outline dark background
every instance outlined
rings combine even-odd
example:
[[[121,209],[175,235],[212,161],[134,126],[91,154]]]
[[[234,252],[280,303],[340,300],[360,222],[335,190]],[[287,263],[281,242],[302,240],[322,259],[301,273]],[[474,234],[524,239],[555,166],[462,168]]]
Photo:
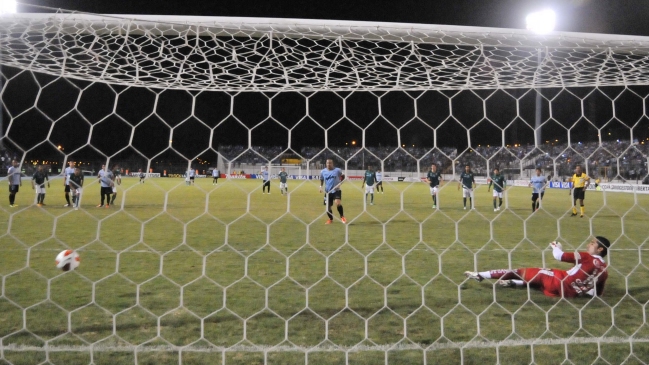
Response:
[[[459,152],[488,145],[507,146],[534,144],[534,113],[537,90],[510,90],[395,92],[242,93],[204,92],[133,88],[65,79],[3,67],[4,130],[10,129],[3,143],[27,161],[61,160],[139,160],[145,166],[163,161],[191,161],[195,164],[214,164],[216,150],[233,145],[290,147],[299,156],[304,148],[328,146],[332,149],[369,147],[391,149],[404,146],[424,148],[423,152],[408,151],[415,158],[434,147],[456,148]],[[61,9],[103,14],[145,14],[280,18],[302,18],[440,24],[523,29],[528,12],[551,6],[558,15],[556,31],[649,35],[649,5],[647,1],[493,1],[483,0],[433,1],[318,1],[30,1],[35,6],[19,5],[19,12],[49,12]],[[649,123],[641,111],[649,93],[649,87],[636,86],[628,89],[622,87],[559,89],[542,89],[542,120],[547,122],[539,130],[549,152],[552,145],[567,145],[601,140],[630,142],[649,138]],[[261,149],[254,152],[262,159],[273,160],[277,149]],[[220,153],[233,161],[239,156],[237,151]],[[196,107],[192,116],[192,99]]]

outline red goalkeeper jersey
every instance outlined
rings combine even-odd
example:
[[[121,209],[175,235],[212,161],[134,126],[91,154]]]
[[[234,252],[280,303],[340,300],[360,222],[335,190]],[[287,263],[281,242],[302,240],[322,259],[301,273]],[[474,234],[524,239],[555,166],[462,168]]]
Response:
[[[587,293],[594,288],[598,296],[603,295],[604,286],[608,276],[607,269],[607,264],[599,255],[591,255],[587,252],[571,253],[564,252],[561,257],[562,262],[574,263],[575,265],[572,269],[560,272],[564,273],[560,278],[563,284],[564,294],[566,297],[579,296]],[[554,270],[555,274],[560,270]]]

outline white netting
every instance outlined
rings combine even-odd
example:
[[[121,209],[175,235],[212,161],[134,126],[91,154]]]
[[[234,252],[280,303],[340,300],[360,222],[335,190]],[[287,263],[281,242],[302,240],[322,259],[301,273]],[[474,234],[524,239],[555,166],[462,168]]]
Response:
[[[0,24],[2,63],[39,72],[94,81],[136,86],[197,90],[250,90],[257,91],[322,90],[395,90],[472,89],[625,85],[641,85],[647,82],[648,38],[582,34],[557,34],[536,37],[527,31],[445,26],[374,24],[332,21],[274,20],[263,21],[244,19],[186,17],[150,17],[124,18],[75,14],[18,14],[4,17]]]
[[[646,39],[601,35],[533,36],[521,31],[333,22],[151,17],[143,20],[73,14],[19,15],[0,19],[4,134],[2,163],[16,157],[29,177],[35,164],[45,164],[56,176],[68,160],[88,171],[80,212],[63,208],[62,180],[54,177],[43,208],[36,206],[26,179],[13,209],[2,203],[0,211],[7,225],[0,238],[2,287],[0,301],[0,359],[13,364],[52,363],[309,363],[643,363],[649,359],[646,313],[648,268],[645,263],[649,202],[646,192],[649,135]],[[550,299],[533,290],[513,291],[464,281],[464,270],[558,265],[545,245],[558,238],[567,250],[579,249],[594,234],[607,236],[613,244],[608,257],[610,276],[603,298]],[[586,219],[571,218],[567,190],[549,189],[540,211],[531,213],[527,183],[536,166],[560,184],[578,162],[604,190],[588,192]],[[311,176],[318,175],[326,158],[333,158],[352,181],[343,185],[343,203],[349,224],[325,226],[322,199]],[[94,176],[101,164],[118,165],[126,173],[150,172],[146,180],[125,177],[113,208],[94,208],[99,190]],[[274,176],[282,165],[291,176],[288,197],[281,196],[273,178],[272,195],[261,195],[260,182],[237,179],[258,173],[262,165],[271,167]],[[511,184],[501,211],[493,213],[491,195],[485,191],[486,174],[495,167],[505,172]],[[464,211],[455,180],[466,163],[477,173],[476,210]],[[357,179],[368,164],[382,169],[385,191],[371,207]],[[434,162],[452,183],[441,188],[437,210],[432,210],[428,187],[418,182]],[[62,248],[77,249],[83,258],[80,270],[63,274],[54,268],[53,259]],[[183,176],[189,168],[199,170],[194,185],[188,187]],[[214,166],[229,177],[216,183],[208,176]]]

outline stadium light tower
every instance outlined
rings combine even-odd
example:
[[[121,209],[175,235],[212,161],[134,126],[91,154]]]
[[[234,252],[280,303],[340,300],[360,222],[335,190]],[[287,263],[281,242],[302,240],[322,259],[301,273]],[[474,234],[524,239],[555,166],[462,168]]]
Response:
[[[540,34],[545,34],[549,33],[553,31],[556,23],[556,15],[554,11],[550,9],[546,9],[541,11],[530,13],[526,18],[526,25],[527,29],[535,33]]]
[[[556,23],[556,15],[554,11],[550,9],[547,9],[531,13],[526,17],[526,28],[531,31],[537,34],[546,34],[553,31]],[[540,92],[539,94],[537,89],[535,115],[535,121],[536,139],[535,144],[537,145],[542,143],[542,137],[540,128],[542,115],[541,114],[542,102]],[[538,67],[541,67],[543,56],[543,50],[539,48],[538,55]]]

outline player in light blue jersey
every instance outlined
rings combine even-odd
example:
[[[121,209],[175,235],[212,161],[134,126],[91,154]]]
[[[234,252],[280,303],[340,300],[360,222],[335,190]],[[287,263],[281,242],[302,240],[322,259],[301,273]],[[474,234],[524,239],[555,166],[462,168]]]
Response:
[[[96,206],[99,208],[105,207],[108,208],[110,207],[110,196],[112,195],[113,177],[113,173],[107,169],[105,165],[103,165],[97,176],[100,183],[100,204]],[[104,206],[104,202],[106,203]]]
[[[268,190],[268,194],[270,194],[270,174],[266,166],[264,166],[263,168],[262,166],[262,170],[260,173],[262,177],[262,192],[264,195],[267,187]]]
[[[383,191],[384,193],[383,186],[382,173],[381,169],[377,169],[376,174],[375,172],[376,182],[376,190],[378,194],[379,190],[383,195]]]
[[[333,219],[332,208],[333,203],[337,206],[337,210],[340,215],[341,222],[346,223],[347,222],[343,212],[343,207],[341,203],[342,194],[340,186],[346,177],[340,168],[334,168],[333,159],[327,159],[326,164],[326,168],[321,171],[319,192],[322,193],[324,184],[328,219],[326,224],[331,224]]]
[[[543,198],[546,186],[548,182],[545,176],[542,175],[542,171],[540,168],[536,168],[536,175],[531,177],[531,180],[529,186],[533,188],[532,197],[532,210],[533,212],[539,209],[540,205],[540,202]]]
[[[9,185],[9,197],[10,207],[18,207],[15,203],[15,196],[19,190],[19,186],[22,186],[21,173],[19,166],[19,162],[16,160],[12,160],[12,166],[8,170],[7,178]]]

